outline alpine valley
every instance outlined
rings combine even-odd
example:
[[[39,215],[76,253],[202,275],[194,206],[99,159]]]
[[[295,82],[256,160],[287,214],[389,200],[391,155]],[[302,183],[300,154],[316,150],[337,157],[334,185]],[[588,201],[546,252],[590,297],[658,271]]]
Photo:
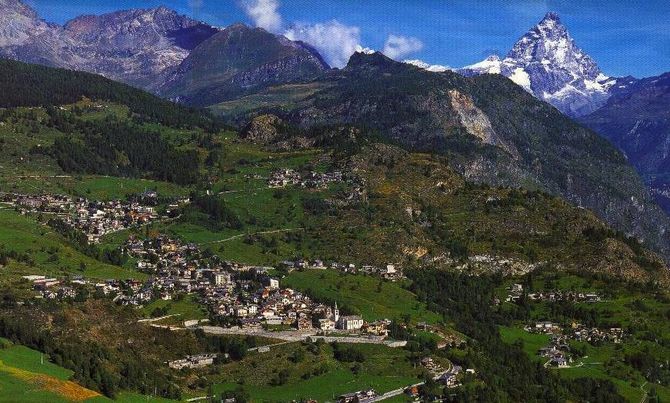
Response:
[[[61,25],[46,21],[21,0],[0,0],[0,359],[0,402],[144,401],[275,402],[658,402],[670,400],[670,217],[670,176],[667,74],[652,78],[610,77],[577,45],[556,13],[549,13],[502,58],[495,56],[461,69],[397,60],[359,46],[342,68],[331,68],[314,44],[239,23],[219,28],[164,7],[79,16]],[[278,2],[255,0],[241,4],[250,16],[277,11]]]

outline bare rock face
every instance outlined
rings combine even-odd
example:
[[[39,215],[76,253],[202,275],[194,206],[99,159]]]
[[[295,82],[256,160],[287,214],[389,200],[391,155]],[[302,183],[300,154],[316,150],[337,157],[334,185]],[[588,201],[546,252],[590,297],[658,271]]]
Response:
[[[40,35],[54,27],[41,20],[33,10],[18,0],[0,0],[0,37],[0,47],[7,48],[24,45],[30,38]]]
[[[471,97],[453,89],[448,91],[451,99],[451,106],[457,113],[460,118],[460,122],[467,131],[472,135],[480,139],[483,143],[499,147],[501,148],[516,158],[518,158],[518,153],[513,146],[509,145],[500,137],[496,133],[492,126],[490,121],[484,112],[477,107]]]
[[[91,15],[78,17],[61,26],[46,23],[28,6],[18,0],[0,0],[0,55],[21,61],[96,73],[139,87],[150,88],[161,72],[180,64],[197,45],[219,30],[208,25],[191,19],[164,7],[153,9],[130,10],[95,16]]]
[[[63,35],[75,44],[75,51],[85,62],[75,67],[81,70],[98,72],[110,78],[129,83],[141,87],[147,87],[165,70],[181,63],[195,46],[219,30],[176,13],[164,7],[154,9],[121,11],[100,16],[81,16],[67,23],[62,29]]]
[[[100,15],[86,15],[78,17],[61,26],[44,22],[30,7],[18,0],[0,0],[0,56],[25,62],[96,73],[111,79],[129,84],[193,106],[207,106],[275,84],[301,82],[311,79],[329,68],[317,51],[305,43],[289,40],[282,36],[274,35],[262,29],[236,24],[224,29],[219,29],[179,14],[165,7],[126,10]]]
[[[257,143],[268,144],[277,140],[281,134],[281,128],[285,126],[284,121],[275,115],[262,115],[252,119],[250,123],[244,128],[240,134],[241,138]]]

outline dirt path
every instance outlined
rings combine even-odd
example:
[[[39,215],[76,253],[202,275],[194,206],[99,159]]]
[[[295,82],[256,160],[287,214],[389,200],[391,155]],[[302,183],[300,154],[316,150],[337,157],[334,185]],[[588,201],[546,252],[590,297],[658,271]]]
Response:
[[[211,244],[222,243],[237,239],[249,235],[262,235],[280,233],[285,232],[289,232],[302,230],[305,228],[301,227],[299,228],[289,228],[273,230],[254,232],[256,233],[245,233],[236,235],[220,240],[208,242],[204,244]]]

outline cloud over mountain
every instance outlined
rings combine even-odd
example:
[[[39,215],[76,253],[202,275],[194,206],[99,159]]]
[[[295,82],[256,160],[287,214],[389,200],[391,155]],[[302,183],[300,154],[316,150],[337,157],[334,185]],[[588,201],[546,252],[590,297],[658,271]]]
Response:
[[[359,27],[345,25],[336,20],[332,20],[326,22],[314,24],[306,24],[298,23],[294,24],[284,32],[284,36],[291,40],[298,40],[303,41],[311,45],[319,51],[329,65],[336,67],[343,67],[347,62],[350,56],[362,47]]]
[[[280,5],[279,1],[275,0],[245,0],[242,4],[243,9],[256,26],[265,29],[270,32],[277,33],[282,29],[282,17],[278,10]]]
[[[386,41],[382,52],[390,58],[398,60],[423,49],[424,45],[422,41],[417,38],[390,34]]]

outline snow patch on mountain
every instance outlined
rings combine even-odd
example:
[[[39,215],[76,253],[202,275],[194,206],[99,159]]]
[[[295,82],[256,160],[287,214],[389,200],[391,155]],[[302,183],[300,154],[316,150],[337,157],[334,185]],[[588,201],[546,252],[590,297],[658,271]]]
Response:
[[[502,70],[502,61],[499,56],[495,55],[491,55],[484,60],[478,63],[459,69],[459,73],[460,72],[468,76],[484,74],[501,74]]]
[[[410,64],[425,70],[433,72],[442,72],[452,70],[449,66],[439,65],[434,65],[430,64],[418,59],[408,59],[403,61],[403,63]]]

